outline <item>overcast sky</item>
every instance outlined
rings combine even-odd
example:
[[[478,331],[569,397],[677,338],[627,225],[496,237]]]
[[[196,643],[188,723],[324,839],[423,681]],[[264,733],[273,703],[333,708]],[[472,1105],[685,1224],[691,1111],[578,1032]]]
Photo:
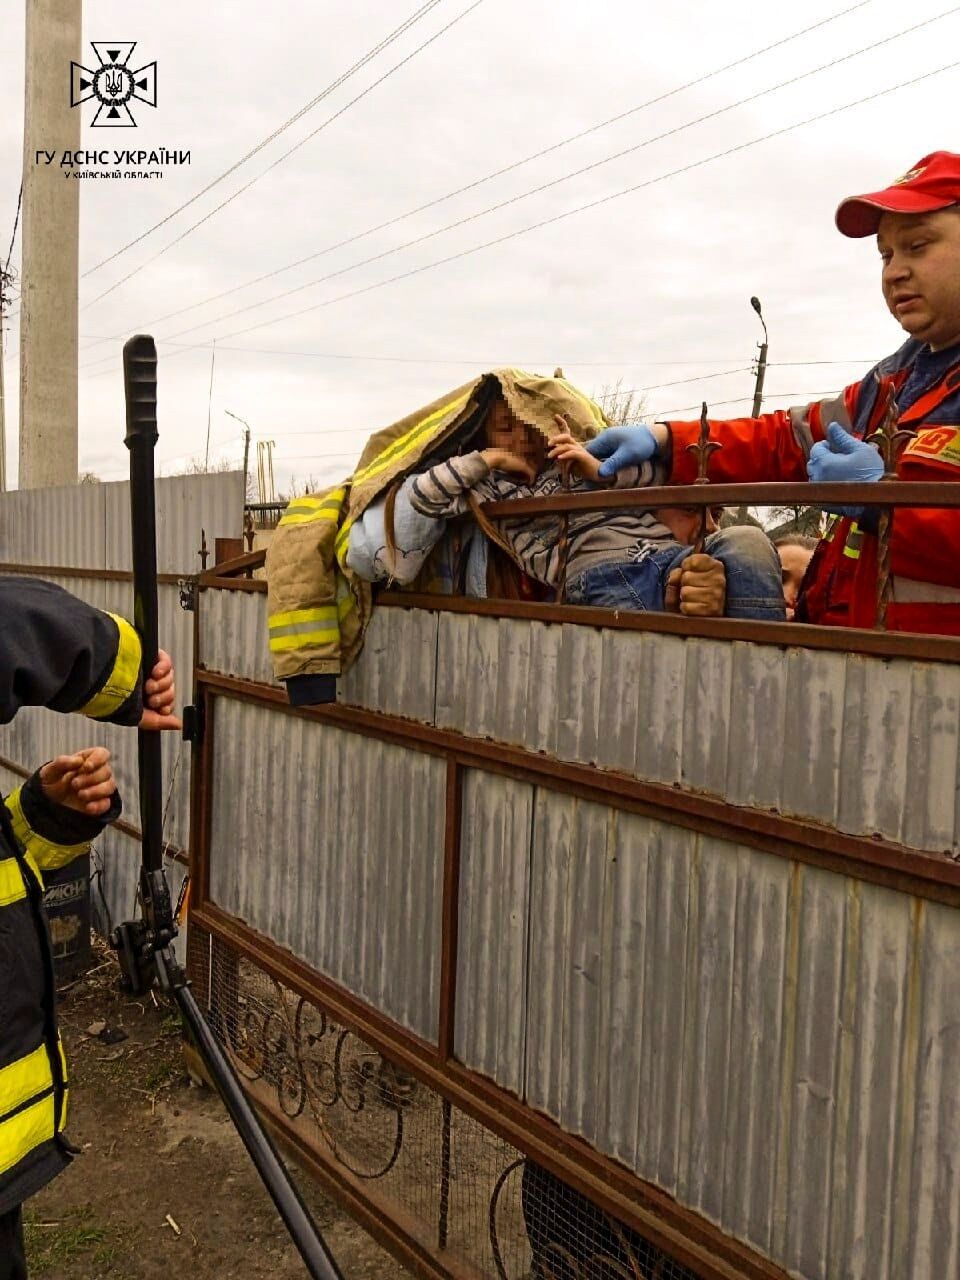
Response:
[[[241,459],[240,428],[226,409],[249,420],[256,439],[274,439],[278,485],[309,474],[326,483],[348,473],[367,435],[484,370],[507,363],[550,374],[556,364],[589,393],[615,382],[643,390],[653,415],[707,401],[730,417],[749,408],[759,324],[748,299],[759,294],[770,331],[769,407],[841,387],[902,341],[881,303],[876,245],[842,238],[832,224],[839,198],[885,185],[932,149],[960,150],[959,67],[751,147],[743,144],[943,66],[957,58],[960,12],[930,1],[870,0],[824,26],[716,76],[709,73],[849,7],[817,0],[803,6],[686,0],[655,6],[628,0],[484,0],[420,52],[416,49],[468,8],[472,0],[443,0],[236,173],[139,244],[81,281],[81,306],[142,265],[405,58],[412,58],[232,202],[80,316],[80,465],[110,480],[126,475],[120,347],[132,331],[152,331],[161,351],[159,463],[166,473],[203,454],[209,402],[213,458]],[[92,129],[93,105],[84,107],[83,146],[161,146],[192,151],[191,167],[166,170],[162,182],[83,183],[81,202],[81,271],[95,265],[199,191],[339,77],[420,6],[416,0],[286,0],[213,6],[174,0],[131,8],[127,0],[84,0],[84,55],[90,65],[89,40],[137,39],[133,64],[158,60],[158,108],[136,107],[137,131]],[[21,178],[24,5],[2,0],[0,51],[0,249],[6,253]],[[432,208],[282,274],[168,320],[163,317],[361,233],[626,111],[626,118]],[[641,184],[650,185],[523,235],[345,300],[329,301]],[[352,265],[620,152],[634,152],[371,264]],[[8,461],[16,475],[16,319],[8,356]],[[731,104],[893,35],[884,46],[727,111]],[[280,300],[271,298],[333,272],[343,273]],[[711,77],[640,111],[637,107],[705,76]],[[662,385],[731,369],[740,371],[676,386]],[[211,341],[218,340],[210,397]]]

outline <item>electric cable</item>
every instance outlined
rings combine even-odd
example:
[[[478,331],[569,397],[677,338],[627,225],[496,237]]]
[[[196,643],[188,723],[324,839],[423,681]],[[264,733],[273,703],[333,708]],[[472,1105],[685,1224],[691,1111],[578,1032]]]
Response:
[[[695,87],[842,18],[875,0],[859,0],[855,4],[721,66],[522,158],[405,212],[295,261],[152,320],[145,321],[141,328],[147,328],[255,285],[358,241],[503,176],[601,130],[673,97],[690,88]]]
[[[483,3],[483,0],[473,0],[467,8],[384,73],[376,80],[259,173],[221,202],[154,254],[80,308],[86,310],[111,294],[185,239],[249,189],[347,111]],[[442,0],[431,0],[435,5]],[[98,268],[92,268],[85,276]]]
[[[786,393],[775,392],[762,395],[762,401],[788,399],[794,404],[806,404],[835,394],[835,389],[830,391],[813,391]],[[663,410],[649,410],[649,417],[659,421],[665,420],[669,416],[687,412],[700,412],[703,401],[694,404]],[[744,403],[752,403],[754,396],[748,395],[732,399],[716,401],[711,405],[708,401],[708,414],[714,408]]]
[[[442,0],[428,0],[424,4],[340,76],[234,163],[186,201],[132,240],[81,274],[81,278],[91,275],[132,248],[193,204],[266,147],[338,88],[357,71],[439,4]]]
[[[21,213],[23,192],[23,184],[21,180],[15,217],[11,239],[3,271],[4,278],[8,275]]]
[[[177,338],[289,297],[426,242],[448,231],[456,229],[616,161],[704,122],[708,121],[891,43],[960,11],[960,6],[956,5],[948,10],[835,59],[776,83],[725,106],[718,108],[589,164],[421,235],[317,278],[210,319],[189,326],[170,335]]]
[[[229,339],[319,310],[417,276],[438,267],[470,256],[602,206],[713,162],[741,152],[809,125],[827,120],[855,107],[878,100],[890,94],[916,85],[960,66],[959,59],[851,101],[771,131],[615,192],[451,254],[387,278],[333,297],[294,312],[259,321],[240,330],[217,336],[218,342],[223,338]],[[185,348],[166,358],[171,359],[191,348]]]

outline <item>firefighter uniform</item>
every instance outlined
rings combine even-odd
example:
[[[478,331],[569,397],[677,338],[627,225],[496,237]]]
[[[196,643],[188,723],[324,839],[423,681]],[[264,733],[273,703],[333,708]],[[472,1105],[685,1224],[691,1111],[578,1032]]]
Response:
[[[67,1107],[67,1071],[57,1029],[53,962],[42,904],[42,873],[71,861],[119,812],[119,798],[102,818],[91,818],[47,801],[36,774],[0,804],[0,1280],[26,1273],[13,1256],[19,1252],[19,1205],[54,1177],[70,1159],[70,1149],[63,1136]],[[51,584],[28,578],[0,578],[0,722],[8,722],[23,705],[45,706],[61,712],[79,712],[97,720],[135,726],[141,718],[141,646],[135,631],[126,620],[96,610]]]
[[[714,482],[806,480],[806,460],[814,443],[825,438],[826,427],[834,420],[861,440],[880,425],[887,388],[896,392],[900,425],[918,433],[901,454],[896,468],[901,479],[944,483],[960,480],[960,347],[935,351],[912,338],[862,380],[847,387],[839,397],[760,417],[712,423],[711,436],[723,446],[711,459],[710,476]],[[960,509],[897,509],[890,543],[894,596],[887,615],[887,629],[960,636]],[[845,518],[834,522],[810,563],[797,605],[796,619],[824,625],[873,626],[876,614],[877,558],[876,515],[868,513],[856,520]],[[671,482],[690,483],[696,478],[696,462],[687,449],[699,436],[699,423],[670,423],[673,457]]]

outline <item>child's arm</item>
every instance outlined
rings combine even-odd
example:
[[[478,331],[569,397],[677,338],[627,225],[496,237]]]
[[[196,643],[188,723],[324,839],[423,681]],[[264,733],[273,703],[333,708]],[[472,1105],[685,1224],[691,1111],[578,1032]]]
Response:
[[[487,478],[491,471],[498,470],[515,474],[528,481],[533,479],[533,468],[521,458],[505,450],[490,448],[450,458],[414,477],[410,491],[411,506],[423,515],[436,519],[453,518],[469,510],[469,492]]]
[[[570,433],[565,418],[556,414],[555,420],[561,431],[550,440],[549,458],[563,466],[572,466],[579,476],[590,484],[603,487],[629,488],[646,486],[663,479],[662,475],[658,476],[657,468],[653,462],[646,462],[639,465],[628,465],[609,478],[599,475],[603,460],[594,458],[588,451],[583,443],[575,439]]]

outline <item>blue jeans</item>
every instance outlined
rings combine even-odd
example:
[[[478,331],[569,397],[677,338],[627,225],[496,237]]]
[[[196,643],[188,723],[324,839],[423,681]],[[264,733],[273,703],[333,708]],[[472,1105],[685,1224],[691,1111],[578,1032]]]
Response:
[[[733,526],[710,535],[705,542],[704,551],[724,564],[726,579],[726,598],[724,616],[758,620],[784,621],[786,617],[779,557],[768,537],[756,526]],[[567,584],[566,597],[570,604],[643,611],[663,611],[667,577],[694,549],[676,542],[647,544],[637,560],[604,563],[587,570]]]

